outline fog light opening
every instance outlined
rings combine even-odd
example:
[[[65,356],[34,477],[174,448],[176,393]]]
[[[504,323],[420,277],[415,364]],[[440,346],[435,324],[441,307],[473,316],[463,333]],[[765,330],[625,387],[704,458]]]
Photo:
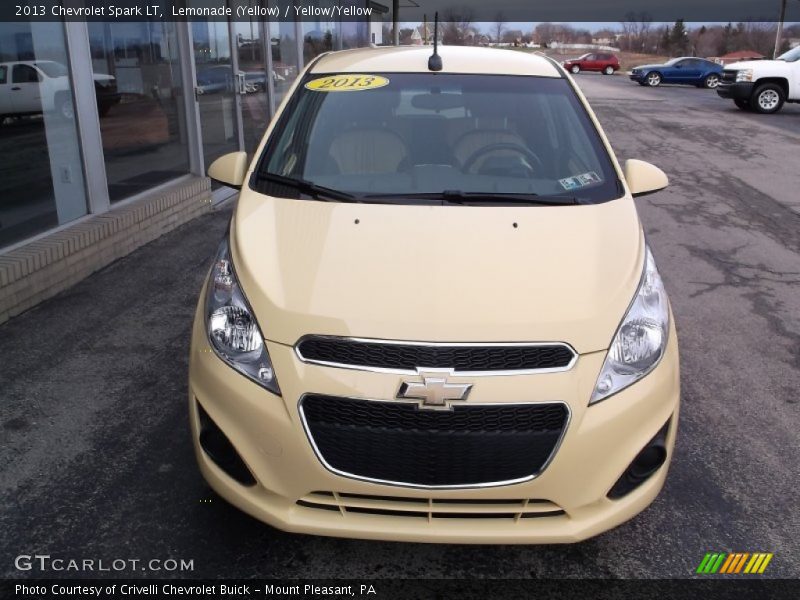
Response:
[[[621,498],[633,491],[653,475],[666,461],[667,456],[666,445],[666,440],[671,420],[671,417],[659,431],[637,455],[622,475],[607,494],[607,498],[614,499]]]
[[[239,483],[246,486],[254,486],[257,482],[229,439],[205,411],[198,401],[196,403],[200,424],[199,443],[205,454],[224,472],[230,477]]]

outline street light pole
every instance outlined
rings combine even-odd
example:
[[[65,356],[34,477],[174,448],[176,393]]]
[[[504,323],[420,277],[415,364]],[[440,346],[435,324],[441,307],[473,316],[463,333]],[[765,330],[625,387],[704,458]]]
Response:
[[[786,12],[787,0],[781,0],[781,7],[779,21],[777,25],[777,31],[774,51],[773,58],[777,58],[780,52],[783,31],[783,27],[785,19]]]
[[[393,28],[393,45],[398,46],[400,42],[399,25],[399,0],[393,0],[392,10]]]

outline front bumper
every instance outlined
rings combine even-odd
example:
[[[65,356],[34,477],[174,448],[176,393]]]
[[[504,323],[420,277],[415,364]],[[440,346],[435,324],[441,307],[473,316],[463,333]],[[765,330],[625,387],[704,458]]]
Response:
[[[720,97],[727,99],[750,100],[755,84],[752,82],[739,82],[733,83],[721,81],[716,90]]]
[[[224,365],[209,347],[202,318],[195,319],[190,360],[189,402],[191,426],[197,460],[205,479],[224,498],[247,513],[282,530],[331,536],[421,542],[474,543],[573,543],[598,534],[628,520],[652,502],[664,484],[675,439],[679,404],[678,352],[675,331],[671,331],[666,354],[658,368],[635,385],[592,407],[586,405],[606,353],[582,354],[571,371],[533,375],[458,378],[475,384],[469,402],[567,401],[572,418],[553,460],[537,478],[517,484],[469,489],[424,489],[392,486],[347,478],[329,471],[316,456],[303,428],[297,401],[307,392],[373,399],[392,399],[404,376],[316,366],[301,362],[289,346],[267,342],[283,396],[276,397]],[[198,403],[229,439],[255,479],[255,486],[242,485],[227,475],[200,447]],[[606,496],[634,458],[669,420],[666,463],[639,487],[620,499],[612,500]],[[531,510],[541,510],[540,518],[520,518]],[[504,518],[492,518],[491,512],[503,512]],[[528,498],[548,501],[528,505]],[[462,519],[456,512],[469,512]]]
[[[644,77],[644,73],[638,73],[628,72],[627,74],[631,80],[636,82],[640,82],[644,81],[645,75]]]

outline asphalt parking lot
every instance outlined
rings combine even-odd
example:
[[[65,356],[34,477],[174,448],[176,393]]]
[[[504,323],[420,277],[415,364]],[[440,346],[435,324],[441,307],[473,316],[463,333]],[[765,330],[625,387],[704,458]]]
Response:
[[[201,282],[229,217],[230,207],[199,218],[112,265],[51,300],[0,327],[0,437],[0,572],[6,577],[32,576],[14,569],[14,556],[39,553],[68,558],[193,558],[195,570],[184,577],[546,577],[689,578],[706,551],[774,552],[767,577],[800,577],[800,529],[797,484],[800,479],[800,292],[800,105],[787,105],[779,115],[767,116],[743,113],[711,91],[685,87],[642,88],[623,77],[577,76],[621,159],[636,157],[656,163],[668,173],[673,184],[667,191],[638,200],[645,229],[670,294],[681,342],[683,400],[676,456],[664,491],[650,508],[627,524],[591,540],[573,546],[449,546],[356,541],[286,534],[249,518],[210,493],[195,466],[186,418],[187,353],[190,323]]]

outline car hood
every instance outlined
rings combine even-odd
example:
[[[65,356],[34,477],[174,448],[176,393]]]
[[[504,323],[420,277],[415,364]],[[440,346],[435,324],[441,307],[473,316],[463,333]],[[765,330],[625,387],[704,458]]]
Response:
[[[644,239],[634,204],[630,198],[590,206],[528,207],[407,206],[340,203],[270,198],[245,189],[240,197],[231,228],[231,249],[238,278],[267,340],[291,345],[306,333],[402,340],[451,342],[564,341],[583,353],[606,349],[638,286],[644,257]]]
[[[656,69],[663,68],[667,65],[661,64],[648,64],[646,65],[641,65],[633,67],[632,70],[641,70]]]
[[[94,73],[93,76],[94,81],[100,83],[111,83],[115,81],[115,77],[113,75],[100,73]]]
[[[751,68],[762,68],[767,67],[782,66],[786,64],[784,61],[770,60],[765,60],[750,60],[737,62],[725,65],[723,69],[730,70],[737,70]]]

